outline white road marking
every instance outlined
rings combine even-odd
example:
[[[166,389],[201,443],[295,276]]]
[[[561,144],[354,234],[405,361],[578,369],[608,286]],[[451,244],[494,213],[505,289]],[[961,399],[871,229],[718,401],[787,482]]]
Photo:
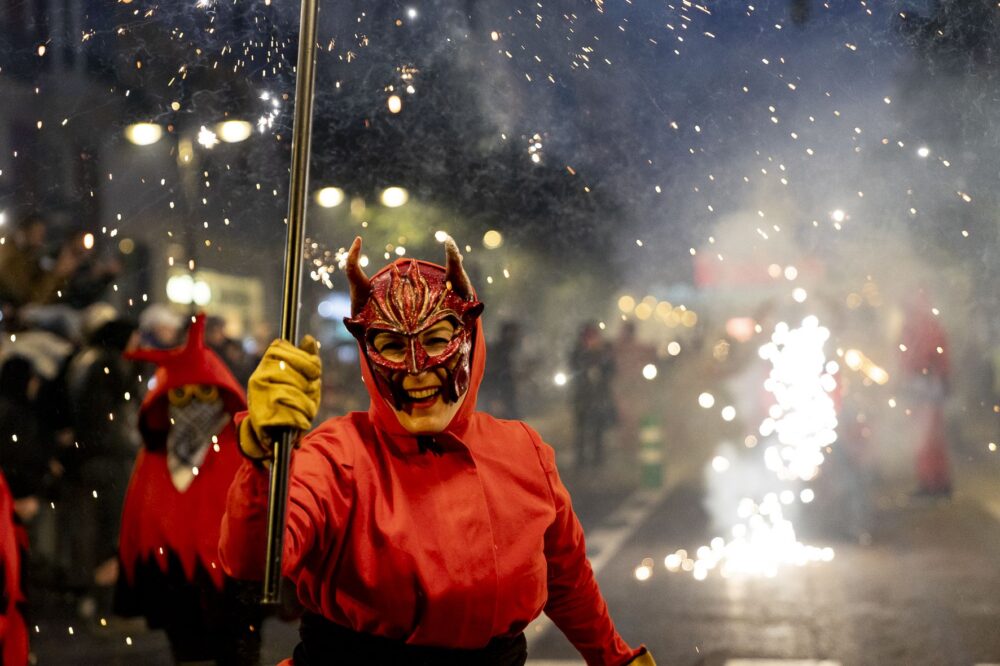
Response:
[[[737,659],[728,659],[724,662],[724,666],[841,666],[841,662],[836,660],[792,659],[735,658]],[[534,660],[530,659],[526,662],[526,666],[585,666],[585,662],[581,660]],[[972,666],[1000,666],[1000,663],[977,663]]]
[[[595,575],[600,572],[648,517],[656,506],[664,500],[671,489],[667,483],[657,490],[641,489],[630,495],[604,522],[618,527],[597,528],[587,533],[585,537],[588,551],[594,554],[589,558]],[[525,631],[529,648],[543,636],[554,625],[544,613],[528,626]],[[533,665],[576,664],[584,663],[579,661],[555,662],[528,662]]]
[[[840,666],[842,662],[830,660],[796,659],[727,659],[724,666]]]

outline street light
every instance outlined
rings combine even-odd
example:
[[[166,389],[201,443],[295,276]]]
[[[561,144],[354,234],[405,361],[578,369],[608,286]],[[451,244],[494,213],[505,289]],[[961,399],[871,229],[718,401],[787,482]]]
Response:
[[[498,249],[503,243],[503,238],[501,232],[494,230],[488,230],[483,237],[483,244],[488,249]]]
[[[320,207],[327,208],[332,208],[340,205],[345,200],[345,194],[343,190],[337,187],[325,187],[318,190],[315,194],[315,200]]]
[[[392,186],[387,188],[382,192],[381,199],[383,205],[390,208],[395,208],[406,204],[409,198],[409,194],[407,190],[401,187]]]
[[[163,135],[163,129],[159,124],[143,122],[130,125],[125,128],[125,136],[128,141],[137,146],[147,146],[157,143]]]
[[[193,303],[200,306],[208,305],[212,299],[212,291],[210,285],[203,280],[198,280],[187,274],[178,274],[169,278],[166,285],[166,291],[168,299],[176,304],[187,305]]]
[[[253,127],[248,121],[242,120],[227,120],[216,125],[216,133],[221,141],[228,143],[236,143],[241,142],[247,139],[252,135]]]

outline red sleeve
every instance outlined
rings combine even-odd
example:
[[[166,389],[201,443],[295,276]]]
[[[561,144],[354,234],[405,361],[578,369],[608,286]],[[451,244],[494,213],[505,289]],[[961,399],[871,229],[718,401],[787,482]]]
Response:
[[[587,559],[583,530],[572,508],[569,494],[559,477],[551,447],[539,442],[539,450],[543,466],[547,472],[557,516],[545,535],[545,552],[548,568],[548,601],[544,609],[546,613],[582,655],[589,666],[618,666],[626,664],[645,651],[644,647],[633,649],[628,646],[618,633],[610,617],[606,603],[598,587],[591,565]]]
[[[309,553],[318,548],[322,552],[330,552],[350,509],[353,481],[349,474],[350,466],[334,456],[336,440],[331,429],[324,425],[304,437],[298,448],[293,452],[282,562],[283,574],[294,578]],[[270,471],[246,459],[237,472],[229,489],[226,511],[222,522],[219,551],[220,561],[227,574],[240,580],[259,580],[263,579],[267,524],[267,502]]]

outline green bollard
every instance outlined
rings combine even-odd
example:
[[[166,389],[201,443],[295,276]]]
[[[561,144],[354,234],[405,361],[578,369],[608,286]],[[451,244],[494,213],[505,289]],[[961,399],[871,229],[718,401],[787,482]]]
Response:
[[[663,447],[662,430],[657,419],[648,414],[642,421],[639,436],[640,441],[639,458],[641,473],[641,485],[646,488],[656,489],[663,485]]]

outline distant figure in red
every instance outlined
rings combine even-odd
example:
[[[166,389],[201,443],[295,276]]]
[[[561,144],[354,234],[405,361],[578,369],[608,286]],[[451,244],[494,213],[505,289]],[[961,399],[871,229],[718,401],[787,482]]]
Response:
[[[948,497],[951,493],[952,483],[948,453],[949,446],[945,427],[944,404],[950,388],[950,372],[947,337],[943,327],[934,313],[926,292],[918,289],[908,306],[901,338],[901,367],[903,378],[912,406],[912,417],[919,426],[922,438],[916,455],[917,494]]]
[[[259,662],[261,616],[255,597],[258,588],[226,577],[218,560],[218,543],[227,490],[242,460],[238,450],[231,416],[246,407],[244,392],[216,354],[204,346],[204,315],[199,315],[191,326],[185,347],[168,350],[139,350],[126,354],[130,358],[158,364],[153,386],[140,407],[139,427],[144,441],[129,483],[123,512],[119,553],[123,572],[116,594],[115,611],[124,616],[144,615],[151,628],[165,628],[176,663],[215,661],[219,664],[255,664]]]
[[[23,614],[24,597],[21,586],[21,552],[26,546],[26,535],[23,529],[15,523],[14,501],[2,472],[0,472],[0,663],[4,666],[26,666],[28,662],[28,633]]]
[[[646,366],[656,362],[656,350],[638,338],[634,321],[629,320],[623,323],[613,344],[612,349],[615,366],[612,387],[618,422],[618,436],[621,450],[631,455],[638,451],[640,422],[653,411],[652,393],[649,389],[649,382],[643,373]]]

